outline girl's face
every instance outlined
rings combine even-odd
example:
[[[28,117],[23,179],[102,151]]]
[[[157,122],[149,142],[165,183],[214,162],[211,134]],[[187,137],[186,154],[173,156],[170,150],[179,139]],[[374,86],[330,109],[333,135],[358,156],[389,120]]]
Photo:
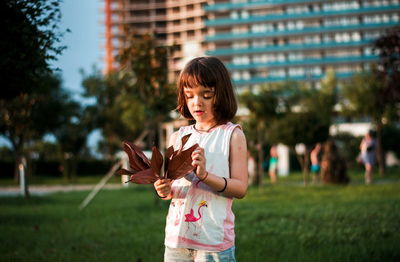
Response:
[[[193,88],[184,87],[184,92],[187,106],[191,114],[196,122],[201,122],[205,123],[210,122],[208,123],[215,124],[215,120],[213,108],[214,102],[215,93],[214,88],[208,88],[201,86],[197,86]]]

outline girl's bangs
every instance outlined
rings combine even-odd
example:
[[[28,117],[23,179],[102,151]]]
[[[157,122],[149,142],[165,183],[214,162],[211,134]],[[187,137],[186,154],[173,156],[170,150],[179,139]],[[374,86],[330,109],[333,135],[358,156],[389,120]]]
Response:
[[[198,86],[209,87],[207,88],[215,87],[215,83],[216,83],[215,79],[211,79],[213,78],[213,74],[210,74],[210,72],[207,73],[203,71],[201,71],[196,73],[194,72],[185,72],[181,75],[180,80],[180,86],[183,88],[187,87],[188,88],[193,88]]]

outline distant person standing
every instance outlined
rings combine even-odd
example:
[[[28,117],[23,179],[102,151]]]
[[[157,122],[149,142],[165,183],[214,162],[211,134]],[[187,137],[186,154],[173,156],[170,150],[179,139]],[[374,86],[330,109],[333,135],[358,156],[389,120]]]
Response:
[[[278,158],[277,149],[275,145],[272,145],[270,149],[269,170],[268,168],[270,179],[272,184],[276,183],[277,179],[277,170]]]
[[[370,132],[366,133],[360,144],[361,158],[363,165],[364,163],[365,171],[365,184],[370,184],[372,181],[372,173],[375,162],[376,152],[375,154],[376,148],[376,142],[372,131],[368,131]]]
[[[314,184],[318,183],[319,181],[319,175],[320,167],[319,154],[321,150],[321,144],[319,143],[317,143],[312,150],[310,154],[311,166],[312,180]]]

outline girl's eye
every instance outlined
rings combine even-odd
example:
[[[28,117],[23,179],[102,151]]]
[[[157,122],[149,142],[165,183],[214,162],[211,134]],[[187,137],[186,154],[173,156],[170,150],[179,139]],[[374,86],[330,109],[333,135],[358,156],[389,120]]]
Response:
[[[187,95],[185,95],[186,99],[190,99],[194,97],[193,96]]]
[[[204,99],[210,99],[214,97],[214,92],[208,92],[203,94]]]

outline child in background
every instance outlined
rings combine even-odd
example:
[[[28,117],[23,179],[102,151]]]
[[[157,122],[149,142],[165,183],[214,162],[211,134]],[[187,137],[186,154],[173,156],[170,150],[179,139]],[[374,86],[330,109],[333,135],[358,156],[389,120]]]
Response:
[[[312,178],[313,184],[317,184],[319,181],[319,175],[320,167],[319,154],[321,150],[321,144],[319,143],[317,143],[310,153],[311,167]]]
[[[277,172],[278,158],[277,149],[275,145],[272,145],[270,149],[269,169],[268,171],[269,171],[270,180],[272,184],[275,184],[277,180]]]
[[[178,180],[160,179],[153,184],[160,198],[171,200],[166,223],[165,250],[164,261],[235,261],[234,224],[234,215],[231,208],[234,198],[243,198],[247,191],[248,180],[247,157],[247,149],[245,136],[240,126],[230,122],[237,112],[237,104],[228,71],[221,61],[214,57],[199,57],[192,60],[185,66],[178,79],[178,110],[185,118],[195,120],[195,124],[182,127],[170,137],[170,145],[174,146],[175,150],[179,148],[183,136],[191,134],[184,149],[198,143],[199,147],[192,153],[192,164],[195,168],[193,172]]]

